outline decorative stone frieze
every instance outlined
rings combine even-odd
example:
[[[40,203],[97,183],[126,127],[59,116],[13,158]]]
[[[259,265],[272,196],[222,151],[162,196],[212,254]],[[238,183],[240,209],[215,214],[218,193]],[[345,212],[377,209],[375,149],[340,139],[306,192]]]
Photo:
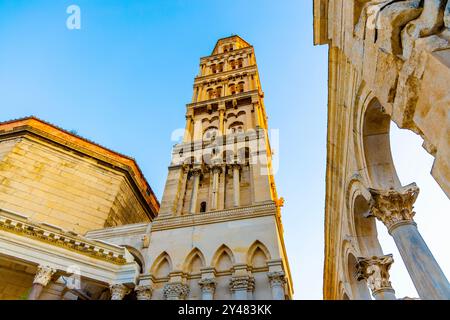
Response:
[[[165,299],[168,300],[183,300],[188,296],[189,292],[189,288],[187,285],[180,282],[175,282],[171,283],[168,283],[164,286],[163,293]]]
[[[389,270],[391,266],[394,261],[393,257],[390,253],[390,255],[380,256],[374,256],[370,258],[358,258],[358,262],[357,266],[358,274],[357,276],[358,280],[366,280],[368,285],[370,289],[374,292],[387,289],[392,290],[391,282],[389,280],[390,276],[389,274]]]
[[[51,225],[36,222],[31,220],[27,217],[16,214],[0,208],[0,229],[12,233],[17,234],[56,246],[64,248],[72,251],[98,259],[103,260],[120,265],[126,264],[125,253],[125,248],[86,238],[82,236],[69,231],[64,230]]]
[[[395,227],[402,224],[413,224],[414,222],[413,218],[415,214],[413,210],[413,205],[419,193],[419,188],[414,183],[396,190],[395,189],[385,190],[368,189],[372,197],[370,204],[370,215],[375,217],[384,223],[390,232]]]
[[[136,293],[137,300],[151,300],[152,294],[152,290],[153,292],[151,285],[139,285],[135,287],[134,290]]]

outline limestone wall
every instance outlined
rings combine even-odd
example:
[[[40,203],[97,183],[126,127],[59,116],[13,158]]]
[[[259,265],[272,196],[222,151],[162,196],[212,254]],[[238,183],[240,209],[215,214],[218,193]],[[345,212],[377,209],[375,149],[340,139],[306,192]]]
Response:
[[[91,158],[86,157],[29,136],[16,139],[0,141],[0,148],[4,153],[0,162],[0,207],[31,216],[33,219],[56,225],[65,229],[81,233],[106,226],[145,221],[150,221],[142,206],[139,202],[124,173],[101,164]]]

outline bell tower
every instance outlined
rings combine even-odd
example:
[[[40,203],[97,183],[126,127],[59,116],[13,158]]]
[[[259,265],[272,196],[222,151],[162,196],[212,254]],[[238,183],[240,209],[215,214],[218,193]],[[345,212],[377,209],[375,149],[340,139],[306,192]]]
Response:
[[[169,255],[171,272],[166,279],[168,287],[175,282],[185,288],[184,293],[185,298],[250,299],[291,299],[293,291],[283,237],[280,209],[283,203],[277,194],[272,169],[272,155],[267,132],[267,119],[257,65],[253,47],[239,36],[235,35],[218,40],[211,55],[201,58],[199,71],[194,81],[192,101],[186,107],[186,125],[182,142],[174,146],[159,215],[152,225],[149,259],[155,264],[162,253]],[[190,265],[189,255],[194,251],[201,257],[195,268]],[[151,274],[156,282],[161,281],[156,275],[157,265]]]

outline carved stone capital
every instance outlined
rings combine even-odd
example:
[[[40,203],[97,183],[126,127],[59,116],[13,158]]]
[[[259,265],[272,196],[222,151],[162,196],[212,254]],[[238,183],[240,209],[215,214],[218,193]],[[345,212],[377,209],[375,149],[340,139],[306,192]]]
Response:
[[[200,176],[202,173],[202,169],[198,168],[193,168],[195,169],[191,169],[191,172],[192,176]]]
[[[211,278],[204,278],[206,279],[201,279],[198,283],[203,293],[204,292],[208,292],[213,294],[215,291],[215,290],[217,283],[215,279]]]
[[[49,266],[39,265],[33,281],[33,284],[39,284],[45,287],[49,282],[50,282],[51,278],[57,270],[50,267]]]
[[[189,287],[186,285],[180,282],[175,282],[171,283],[168,283],[164,286],[163,293],[165,299],[168,300],[183,300],[188,296],[189,292]]]
[[[151,286],[149,285],[137,285],[134,290],[136,293],[137,300],[151,300],[152,292],[153,291]]]
[[[251,292],[254,290],[255,282],[254,278],[250,276],[240,276],[236,277],[232,277],[230,280],[230,289],[232,292],[237,291],[247,291]]]
[[[222,168],[221,165],[212,165],[210,168],[210,169],[213,174],[217,174],[215,173],[220,174],[222,172]]]
[[[415,214],[413,210],[413,205],[419,193],[419,189],[415,183],[410,184],[397,190],[393,189],[387,190],[368,189],[372,197],[370,204],[370,211],[369,216],[374,216],[385,224],[390,232],[395,227],[402,224],[413,224],[414,222],[413,218]]]
[[[285,273],[282,271],[276,271],[272,272],[268,272],[267,275],[269,279],[269,283],[271,287],[277,286],[281,286],[282,288],[286,282]]]
[[[358,280],[366,280],[368,285],[373,293],[380,290],[393,290],[391,285],[389,272],[390,267],[394,261],[392,255],[378,256],[374,256],[370,258],[358,258],[357,264],[357,268],[358,274],[357,276]]]
[[[122,284],[112,284],[114,285],[110,285],[111,296],[111,300],[122,300],[130,291],[131,290],[124,285]]]
[[[231,170],[235,170],[233,169],[241,170],[242,165],[238,163],[232,163],[234,164],[229,164],[230,171]]]

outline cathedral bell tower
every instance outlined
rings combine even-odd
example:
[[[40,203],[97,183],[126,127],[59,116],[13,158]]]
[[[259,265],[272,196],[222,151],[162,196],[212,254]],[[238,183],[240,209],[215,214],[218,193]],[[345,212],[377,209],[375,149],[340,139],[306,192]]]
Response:
[[[280,210],[283,200],[278,198],[272,171],[272,155],[267,132],[267,119],[254,51],[251,45],[237,35],[218,40],[211,55],[200,59],[199,74],[195,77],[192,101],[186,107],[186,127],[182,143],[175,145],[158,218],[153,222],[149,252],[152,282],[160,284],[161,298],[176,285],[181,294],[176,297],[190,299],[291,299],[293,291],[283,237]],[[160,264],[163,255],[167,261],[162,273]]]

